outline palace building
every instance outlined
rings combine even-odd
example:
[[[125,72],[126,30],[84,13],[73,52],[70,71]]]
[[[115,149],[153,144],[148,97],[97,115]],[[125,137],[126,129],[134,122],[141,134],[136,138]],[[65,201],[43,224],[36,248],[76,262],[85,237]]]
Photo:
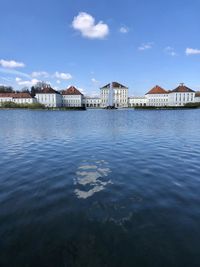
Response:
[[[31,104],[36,102],[36,99],[33,97],[32,97],[30,93],[26,92],[14,92],[12,93],[0,93],[0,106],[1,104],[1,103],[6,102],[13,102],[17,104]]]
[[[150,90],[143,96],[136,96],[128,97],[129,88],[117,82],[112,82],[100,88],[100,96],[92,97],[88,96],[84,96],[76,87],[72,86],[65,90],[59,92],[59,91],[54,90],[51,86],[47,85],[39,89],[35,89],[33,94],[26,92],[0,93],[0,105],[4,102],[14,102],[19,104],[24,103],[30,104],[36,102],[43,104],[46,107],[52,108],[67,107],[75,107],[98,108],[104,108],[111,107],[122,108],[142,106],[163,107],[172,106],[177,107],[183,106],[189,103],[200,103],[200,92],[196,92],[188,87],[181,83],[178,87],[173,90],[167,90],[157,85]]]
[[[62,98],[59,92],[55,90],[50,86],[46,86],[40,90],[36,90],[35,97],[37,101],[38,102],[42,104],[46,107],[61,107],[62,105]]]
[[[83,95],[76,87],[72,86],[71,87],[61,92],[62,98],[62,106],[65,107],[82,107],[84,103],[83,104],[83,100],[84,96]]]
[[[101,107],[105,108],[109,106],[113,106],[119,108],[123,108],[128,107],[128,87],[125,86],[117,82],[113,82],[111,83],[110,83],[101,88],[100,87],[101,94],[100,92],[101,98]]]
[[[163,106],[168,106],[169,102],[169,96],[168,91],[157,85],[156,86],[152,88],[149,92],[146,93],[145,97],[147,101],[147,106]]]
[[[102,102],[100,97],[91,97],[87,96],[89,97],[85,97],[85,99],[84,103],[87,108],[100,108],[101,106],[101,104]]]
[[[195,91],[187,87],[182,83],[177,87],[177,88],[171,91],[169,91],[169,106],[184,106],[186,104],[190,103],[194,103],[195,101]]]

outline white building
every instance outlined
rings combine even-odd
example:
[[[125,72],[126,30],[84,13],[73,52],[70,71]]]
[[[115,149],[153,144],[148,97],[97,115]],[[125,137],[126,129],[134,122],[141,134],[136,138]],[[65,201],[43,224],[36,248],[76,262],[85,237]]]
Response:
[[[15,93],[0,93],[0,106],[1,104],[1,103],[6,102],[13,102],[17,104],[31,104],[35,102],[36,102],[35,98],[32,97],[30,93],[26,92],[17,92]]]
[[[85,100],[85,104],[87,108],[100,108],[101,106],[101,102],[102,102],[100,97],[86,97]]]
[[[188,103],[194,103],[195,101],[195,91],[187,87],[182,83],[177,87],[177,88],[169,92],[169,106],[183,106]]]
[[[167,91],[161,87],[157,85],[151,89],[145,96],[147,100],[147,106],[151,106],[164,107],[169,105],[169,95],[168,91]]]
[[[36,93],[35,97],[39,103],[43,104],[46,107],[61,107],[62,105],[62,97],[59,92],[55,91],[54,89],[49,86],[46,86],[40,90],[36,91]]]
[[[147,104],[147,98],[144,96],[136,96],[132,97],[129,97],[128,100],[128,105],[129,107],[142,106],[146,106]]]
[[[116,82],[112,82],[112,84],[108,84],[101,88],[100,87],[101,93],[101,107],[105,108],[106,107],[110,106],[110,102],[111,104],[112,102],[113,106],[121,108],[128,107],[128,87]],[[112,91],[112,94],[109,93]],[[113,99],[110,99],[111,98]]]
[[[195,103],[200,103],[200,92],[196,92],[195,95],[195,101],[194,99]]]
[[[164,89],[157,85],[152,89],[145,95],[147,99],[147,106],[165,107],[168,106],[183,106],[188,103],[193,103],[197,100],[198,100],[195,96],[195,91],[187,87],[182,83],[177,87],[177,88],[171,91],[168,91]]]
[[[82,107],[84,103],[83,102],[83,95],[78,89],[73,86],[71,86],[71,87],[63,91],[62,92],[62,106],[67,107]]]

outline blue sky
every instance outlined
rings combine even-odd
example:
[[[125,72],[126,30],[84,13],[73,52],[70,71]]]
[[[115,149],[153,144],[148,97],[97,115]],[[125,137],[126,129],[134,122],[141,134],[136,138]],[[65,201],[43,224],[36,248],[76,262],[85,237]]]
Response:
[[[158,84],[167,89],[173,89],[181,82],[185,82],[188,86],[196,90],[200,88],[200,37],[199,33],[200,25],[200,18],[199,14],[200,0],[170,0],[166,1],[154,0],[97,0],[17,0],[0,0],[0,7],[1,12],[0,21],[0,84],[11,85],[17,89],[32,85],[39,80],[48,81],[57,89],[63,89],[73,84],[88,94],[95,94],[99,92],[99,87],[111,81],[118,81],[130,87],[130,95],[142,95],[155,85]]]

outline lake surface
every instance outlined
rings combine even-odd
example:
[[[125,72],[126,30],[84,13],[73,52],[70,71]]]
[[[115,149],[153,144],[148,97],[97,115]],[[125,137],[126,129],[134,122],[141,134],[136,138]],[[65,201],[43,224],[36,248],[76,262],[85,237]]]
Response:
[[[160,267],[184,267],[200,267],[200,110],[165,110],[155,111],[113,110],[94,110],[69,112],[55,111],[1,110],[0,115],[0,266],[25,267],[78,267],[143,267],[147,266]]]

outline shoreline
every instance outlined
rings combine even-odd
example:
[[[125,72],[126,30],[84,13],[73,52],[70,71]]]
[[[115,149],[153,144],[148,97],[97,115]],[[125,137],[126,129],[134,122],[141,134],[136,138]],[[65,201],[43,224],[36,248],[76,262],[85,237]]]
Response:
[[[78,108],[74,107],[70,108],[63,108],[65,107],[59,108],[21,108],[14,107],[12,108],[8,108],[0,107],[0,110],[28,110],[45,111],[78,111],[97,110],[109,110],[107,111],[113,110],[117,111],[118,110],[155,110],[185,110],[196,109],[200,109],[200,106],[191,106],[169,107],[151,107],[153,106],[146,107],[142,106],[140,107],[131,107],[114,109],[96,108]]]
[[[29,107],[25,108],[16,107],[12,108],[1,108],[0,106],[0,110],[33,110],[48,111],[85,111],[88,109],[84,108],[74,108],[76,107],[72,108],[27,108]]]

